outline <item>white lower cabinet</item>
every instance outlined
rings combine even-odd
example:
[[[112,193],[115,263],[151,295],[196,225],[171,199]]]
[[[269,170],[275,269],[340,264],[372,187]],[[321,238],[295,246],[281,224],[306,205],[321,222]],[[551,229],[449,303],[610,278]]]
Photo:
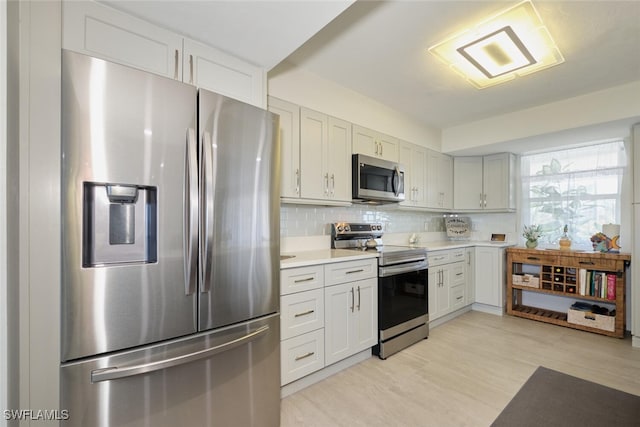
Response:
[[[367,258],[366,259],[286,269],[281,270],[281,385],[283,386],[366,349],[377,345],[377,258]]]
[[[281,296],[281,339],[284,340],[308,332],[323,328],[324,326],[324,298],[322,289],[316,289],[314,290]]]
[[[309,374],[321,369],[325,366],[324,357],[324,329],[319,329],[315,331],[281,341],[281,385],[287,384]]]
[[[504,260],[505,254],[504,248],[486,247],[476,247],[475,252],[475,302],[488,307],[497,313],[503,313],[505,305],[505,264]]]
[[[325,363],[329,365],[377,344],[377,279],[367,279],[331,286],[325,288]]]
[[[432,321],[455,311],[468,305],[467,290],[468,286],[467,261],[467,252],[465,248],[447,250],[433,251],[428,252],[429,268],[428,291],[429,320]]]
[[[281,270],[281,295],[280,299],[281,321],[281,385],[287,384],[324,367],[324,267],[320,265]]]

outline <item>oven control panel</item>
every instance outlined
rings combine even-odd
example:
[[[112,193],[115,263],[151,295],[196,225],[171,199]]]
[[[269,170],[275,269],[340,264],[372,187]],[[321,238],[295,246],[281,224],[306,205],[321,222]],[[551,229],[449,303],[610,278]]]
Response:
[[[357,223],[340,222],[332,224],[332,236],[345,236],[372,235],[378,237],[382,236],[383,232],[383,227],[381,223]]]

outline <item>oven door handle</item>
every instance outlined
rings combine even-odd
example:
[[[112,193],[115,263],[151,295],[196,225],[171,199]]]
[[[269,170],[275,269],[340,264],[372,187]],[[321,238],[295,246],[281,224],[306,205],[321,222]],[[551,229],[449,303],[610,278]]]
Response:
[[[391,266],[379,267],[379,277],[388,277],[394,275],[417,271],[424,270],[428,268],[428,263],[425,259],[420,261],[400,264]]]

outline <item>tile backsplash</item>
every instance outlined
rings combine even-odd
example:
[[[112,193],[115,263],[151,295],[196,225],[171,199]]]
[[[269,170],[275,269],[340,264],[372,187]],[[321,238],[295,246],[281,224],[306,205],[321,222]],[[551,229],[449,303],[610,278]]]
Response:
[[[404,233],[423,232],[438,233],[445,232],[444,213],[420,212],[400,209],[395,205],[371,206],[329,207],[305,205],[281,204],[281,237],[293,237],[330,235],[330,223],[342,221],[353,222],[379,222],[383,224],[385,233]],[[516,232],[516,214],[510,213],[493,213],[489,214],[464,214],[472,218],[472,233],[471,240],[489,240],[492,233],[502,233],[507,234],[507,240],[516,240],[518,236]]]

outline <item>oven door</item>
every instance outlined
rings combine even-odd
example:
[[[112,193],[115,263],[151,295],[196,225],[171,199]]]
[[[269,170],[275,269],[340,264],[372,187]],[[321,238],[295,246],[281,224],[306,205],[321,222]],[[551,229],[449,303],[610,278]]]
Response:
[[[413,320],[428,315],[428,271],[426,261],[417,262],[383,267],[379,267],[379,277],[378,281],[379,293],[378,303],[379,307],[379,328],[383,336],[384,331]]]

